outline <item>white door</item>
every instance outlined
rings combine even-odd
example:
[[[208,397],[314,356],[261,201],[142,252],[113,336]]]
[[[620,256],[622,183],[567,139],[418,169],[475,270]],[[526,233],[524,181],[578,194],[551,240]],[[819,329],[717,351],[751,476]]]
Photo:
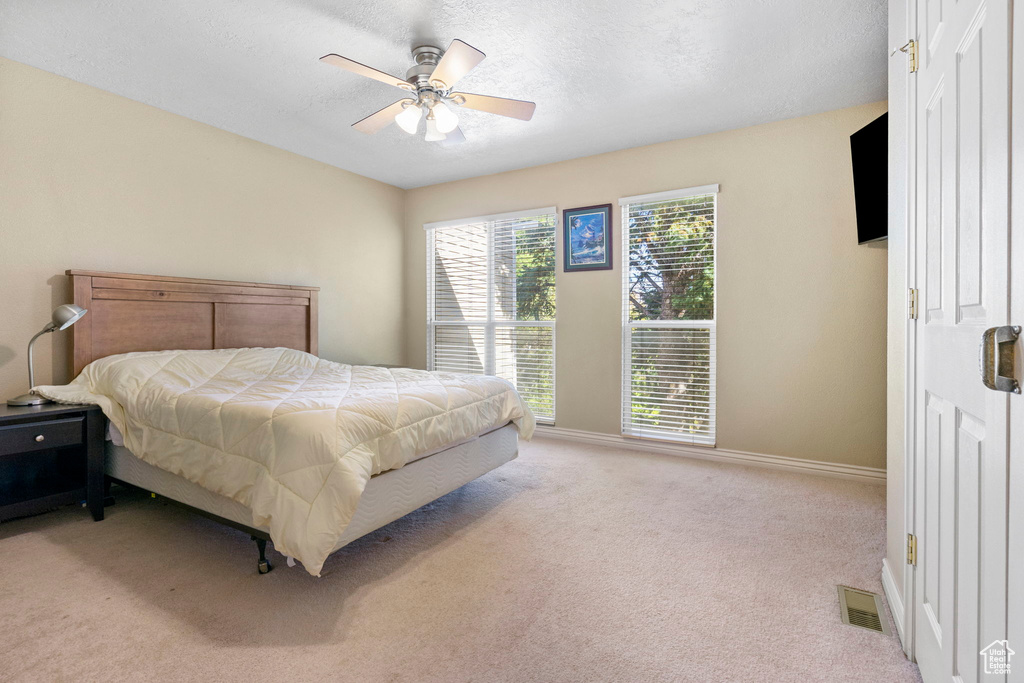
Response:
[[[1007,638],[1008,412],[1011,394],[985,388],[979,368],[979,348],[985,329],[1009,324],[1009,120],[1010,0],[918,0],[917,147],[917,282],[920,294],[917,336],[915,403],[915,527],[918,557],[914,596],[915,652],[925,683],[952,681],[1004,681],[1006,676],[986,674],[981,650],[994,641]],[[1024,661],[1024,641],[1016,646]]]
[[[1024,683],[1024,564],[1024,395],[1010,397],[1010,450],[1008,591],[1008,642],[1016,653],[1012,663],[1010,682]],[[1012,149],[1011,249],[1011,319],[1020,325],[1024,318],[1024,50],[1019,37],[1024,35],[1024,9],[1019,2],[1014,15],[1013,35],[1018,37],[1013,56]],[[1016,349],[1016,376],[1024,379],[1024,342],[1018,342]]]

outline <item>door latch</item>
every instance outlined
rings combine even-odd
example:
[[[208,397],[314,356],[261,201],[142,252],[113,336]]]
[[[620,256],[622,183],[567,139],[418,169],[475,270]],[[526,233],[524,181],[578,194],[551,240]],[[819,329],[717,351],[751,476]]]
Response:
[[[1021,326],[1002,326],[990,328],[983,333],[980,356],[982,381],[986,387],[993,390],[1021,394],[1021,387],[1015,376],[1015,346],[1021,331]]]

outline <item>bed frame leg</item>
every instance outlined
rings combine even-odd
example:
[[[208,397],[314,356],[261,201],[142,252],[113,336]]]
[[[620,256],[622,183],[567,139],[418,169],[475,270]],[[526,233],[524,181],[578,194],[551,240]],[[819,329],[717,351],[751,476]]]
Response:
[[[250,538],[256,542],[259,553],[258,568],[258,572],[261,574],[269,573],[273,568],[273,567],[266,558],[266,552],[267,540],[253,536]]]

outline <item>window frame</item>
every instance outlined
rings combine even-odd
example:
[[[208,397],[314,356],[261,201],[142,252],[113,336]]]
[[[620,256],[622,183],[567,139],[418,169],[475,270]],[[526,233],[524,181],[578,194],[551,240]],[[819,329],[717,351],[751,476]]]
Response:
[[[551,415],[536,415],[537,424],[554,425],[557,408],[557,292],[558,208],[554,206],[427,223],[423,224],[426,234],[426,309],[427,317],[426,332],[427,370],[435,371],[436,331],[438,327],[460,327],[483,328],[485,337],[484,375],[496,376],[496,361],[497,357],[496,332],[499,328],[528,327],[545,327],[551,329]],[[495,241],[494,236],[495,223],[523,218],[548,215],[553,216],[555,288],[555,320],[501,320],[496,317],[496,290],[494,282]],[[449,321],[436,319],[435,262],[436,251],[433,230],[485,223],[487,227],[486,259],[487,317],[482,321]]]
[[[622,271],[622,340],[620,402],[620,428],[622,437],[663,441],[699,446],[715,447],[717,442],[717,327],[719,298],[718,279],[719,194],[721,189],[718,183],[701,186],[619,198],[620,226],[622,237],[621,261]],[[629,213],[631,205],[668,201],[712,194],[714,198],[712,250],[713,248],[713,320],[690,320],[634,321],[630,319],[630,234]],[[637,428],[632,426],[632,330],[637,328],[676,329],[706,329],[710,330],[709,355],[709,374],[710,382],[708,404],[711,416],[711,436],[696,435],[689,437],[677,437],[667,430]]]

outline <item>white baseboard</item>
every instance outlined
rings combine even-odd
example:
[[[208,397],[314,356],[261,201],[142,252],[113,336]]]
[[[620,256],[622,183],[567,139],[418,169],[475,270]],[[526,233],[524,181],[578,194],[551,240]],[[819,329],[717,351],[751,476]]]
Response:
[[[899,588],[896,583],[889,564],[887,558],[883,558],[882,565],[881,582],[883,587],[883,591],[895,624],[896,630],[902,646],[906,649],[904,634],[904,612],[905,606]]]
[[[667,454],[805,473],[853,480],[870,483],[885,484],[886,474],[885,469],[833,463],[707,447],[641,439],[542,425],[538,425],[535,432],[538,437],[559,439],[592,445]]]

